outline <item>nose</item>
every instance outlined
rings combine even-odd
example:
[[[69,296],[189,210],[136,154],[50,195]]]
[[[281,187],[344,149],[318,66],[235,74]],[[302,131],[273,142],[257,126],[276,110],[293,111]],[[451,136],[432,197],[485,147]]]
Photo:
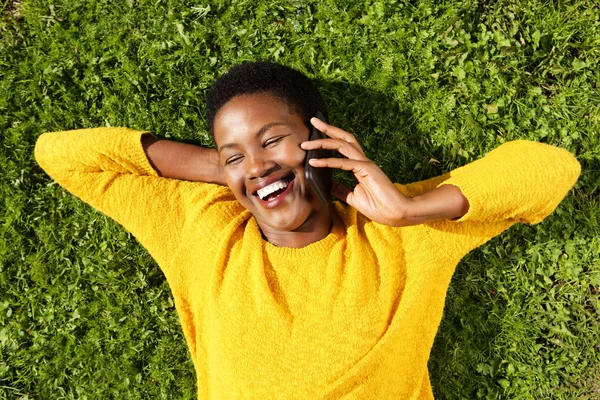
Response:
[[[277,165],[274,161],[260,155],[255,155],[253,156],[248,156],[249,160],[248,165],[248,175],[250,179],[254,179],[263,177],[268,175],[276,169]]]

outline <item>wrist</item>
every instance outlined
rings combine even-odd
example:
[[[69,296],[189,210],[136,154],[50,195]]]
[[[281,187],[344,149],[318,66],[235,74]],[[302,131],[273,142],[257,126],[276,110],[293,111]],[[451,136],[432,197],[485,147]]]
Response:
[[[414,215],[418,214],[418,210],[415,210],[415,207],[419,207],[415,203],[415,198],[406,197],[402,202],[402,206],[400,206],[398,212],[395,212],[396,216],[389,225],[397,227],[416,225],[414,222]]]
[[[453,185],[443,185],[435,189],[412,198],[406,212],[404,225],[416,225],[440,219],[458,219],[468,212],[469,206],[468,200],[464,196],[459,188]]]

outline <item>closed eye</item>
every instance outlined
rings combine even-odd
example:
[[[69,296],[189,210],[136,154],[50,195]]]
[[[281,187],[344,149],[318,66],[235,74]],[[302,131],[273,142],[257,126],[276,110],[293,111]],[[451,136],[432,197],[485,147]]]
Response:
[[[282,140],[284,136],[283,136],[268,140],[262,145],[265,147],[267,147],[277,143]]]
[[[237,163],[244,157],[242,156],[235,156],[226,160],[225,165],[229,165]]]

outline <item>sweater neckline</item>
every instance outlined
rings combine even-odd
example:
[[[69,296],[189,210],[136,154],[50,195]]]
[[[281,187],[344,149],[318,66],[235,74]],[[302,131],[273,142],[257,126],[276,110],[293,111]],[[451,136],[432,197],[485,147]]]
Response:
[[[297,260],[300,257],[308,257],[323,254],[331,250],[331,249],[336,242],[343,238],[346,232],[344,223],[338,212],[337,206],[333,203],[331,207],[332,227],[328,235],[322,239],[300,248],[285,247],[277,246],[263,239],[258,225],[255,218],[251,216],[249,223],[249,227],[260,239],[262,243],[263,251],[272,256],[279,258],[293,258]]]

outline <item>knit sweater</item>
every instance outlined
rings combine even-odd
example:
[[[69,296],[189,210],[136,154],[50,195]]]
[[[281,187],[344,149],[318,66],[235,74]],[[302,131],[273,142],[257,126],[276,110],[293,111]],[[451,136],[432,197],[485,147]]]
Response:
[[[335,201],[329,204],[334,223],[331,232],[321,240],[301,248],[277,247],[262,239],[255,217],[238,203],[227,186],[159,177],[148,161],[141,143],[142,132],[124,128],[94,128],[41,134],[35,146],[35,158],[48,175],[74,195],[119,223],[143,245],[164,272],[170,287],[197,376],[198,399],[433,399],[426,363],[441,319],[447,290],[456,265],[468,253],[518,222],[536,224],[552,213],[576,182],[582,168],[575,157],[564,149],[537,142],[518,140],[504,143],[477,160],[438,177],[409,184],[393,184],[410,198],[447,184],[456,185],[471,204],[468,212],[458,220],[439,220],[414,226],[392,227],[370,221],[348,205]]]

